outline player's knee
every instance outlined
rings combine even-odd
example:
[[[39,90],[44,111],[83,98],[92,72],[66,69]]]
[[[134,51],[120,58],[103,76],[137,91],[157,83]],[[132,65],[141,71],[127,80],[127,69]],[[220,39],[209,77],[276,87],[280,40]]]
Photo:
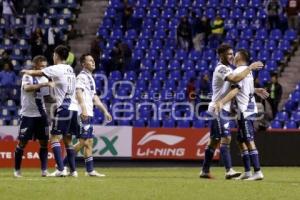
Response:
[[[256,145],[255,145],[254,141],[248,141],[247,144],[247,146],[249,150],[253,150],[256,149]]]
[[[51,135],[50,140],[52,142],[59,142],[61,140],[61,136],[59,135]]]
[[[249,150],[248,149],[247,145],[243,142],[239,142],[238,145],[241,152],[245,151]]]
[[[222,137],[221,139],[221,143],[224,144],[230,144],[231,140],[231,137],[229,136],[225,137]]]
[[[211,139],[208,144],[209,147],[216,149],[219,143],[219,140]]]

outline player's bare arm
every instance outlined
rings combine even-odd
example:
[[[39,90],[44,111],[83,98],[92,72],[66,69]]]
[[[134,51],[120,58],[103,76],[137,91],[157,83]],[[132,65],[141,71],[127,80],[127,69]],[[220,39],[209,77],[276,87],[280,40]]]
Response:
[[[82,112],[81,111],[81,115],[80,115],[82,120],[85,121],[87,120],[89,116],[88,115],[87,111],[83,98],[83,93],[82,89],[78,88],[77,90],[76,88],[76,96],[77,100]]]
[[[23,86],[23,89],[27,92],[31,92],[39,90],[40,88],[47,87],[51,87],[51,88],[55,87],[55,83],[51,81],[52,82],[48,82],[36,84],[28,84]]]
[[[112,117],[109,112],[108,112],[106,108],[101,101],[97,95],[94,95],[93,100],[95,106],[103,112],[105,117],[108,122],[112,121]]]
[[[266,89],[262,88],[255,88],[255,94],[256,94],[263,99],[267,99],[269,96],[269,94]]]
[[[244,79],[252,70],[258,70],[262,69],[263,65],[264,66],[262,62],[258,61],[257,62],[253,62],[250,66],[241,72],[236,74],[231,74],[226,77],[226,80],[231,82],[233,83],[237,83]]]
[[[230,101],[238,94],[239,90],[239,88],[235,88],[233,89],[223,98],[217,102],[216,101],[215,108],[215,113],[218,114],[221,110],[224,104],[225,104]]]
[[[32,76],[45,76],[45,74],[41,71],[43,70],[23,70],[19,73],[24,74],[26,74]]]

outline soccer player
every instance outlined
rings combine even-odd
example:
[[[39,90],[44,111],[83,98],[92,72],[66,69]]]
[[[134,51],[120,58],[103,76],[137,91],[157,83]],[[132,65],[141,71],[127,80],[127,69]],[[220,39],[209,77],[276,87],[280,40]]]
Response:
[[[19,141],[15,151],[15,166],[14,177],[21,177],[21,166],[23,151],[27,144],[29,140],[34,139],[32,140],[38,139],[40,144],[39,157],[40,157],[42,174],[43,177],[48,175],[47,169],[48,151],[49,128],[47,116],[45,108],[44,98],[48,97],[49,93],[49,87],[54,87],[54,83],[50,81],[44,76],[38,77],[33,77],[29,75],[25,75],[22,77],[21,92],[21,109],[20,114],[21,116],[19,134],[18,139]],[[33,66],[33,70],[40,70],[47,66],[47,59],[43,56],[37,56],[32,59]]]
[[[78,176],[75,165],[75,155],[74,148],[72,144],[72,135],[77,135],[79,130],[79,126],[77,118],[77,111],[78,107],[77,102],[75,96],[75,89],[76,79],[75,74],[72,67],[66,64],[66,60],[68,56],[69,52],[68,47],[60,45],[55,48],[53,56],[54,65],[45,68],[41,70],[22,70],[22,73],[27,74],[33,76],[45,76],[51,79],[55,82],[56,87],[54,89],[54,93],[56,101],[56,111],[55,109],[53,124],[50,137],[51,147],[54,154],[55,159],[57,166],[57,170],[49,176],[63,177],[67,175],[66,171],[64,169],[63,160],[61,154],[61,147],[60,143],[61,135],[63,136],[63,141],[65,145],[68,159],[70,166],[70,176],[76,177]]]
[[[232,73],[232,69],[230,67],[233,63],[234,55],[233,50],[230,45],[226,44],[222,44],[218,47],[217,51],[219,59],[219,62],[215,69],[213,74],[212,87],[213,93],[212,100],[209,104],[208,112],[212,115],[213,119],[211,120],[210,129],[210,140],[205,151],[205,157],[200,175],[200,178],[212,178],[210,171],[210,167],[214,154],[216,148],[220,143],[220,154],[226,169],[225,178],[230,179],[238,176],[242,173],[236,171],[232,169],[230,150],[231,135],[229,126],[230,106],[230,102],[224,104],[221,117],[214,114],[215,108],[215,103],[224,97],[230,90],[230,83],[236,83],[240,81],[244,78],[253,70],[259,69],[264,65],[260,62],[255,62],[245,69],[239,73],[235,74]]]
[[[240,114],[238,121],[238,133],[237,138],[241,152],[241,156],[244,164],[245,172],[236,179],[255,180],[261,180],[264,178],[263,174],[260,169],[260,165],[258,153],[254,140],[254,133],[253,120],[255,120],[255,116],[257,113],[257,108],[254,96],[254,92],[255,93],[264,99],[269,96],[268,92],[262,88],[254,88],[254,80],[251,72],[247,77],[242,80],[232,87],[233,89],[222,99],[216,104],[216,110],[220,110],[223,104],[228,102],[235,97]],[[248,68],[249,58],[250,60],[249,53],[245,50],[242,49],[237,51],[234,60],[234,64],[237,68],[235,69],[233,73],[236,74]],[[250,167],[251,162],[254,169],[254,174],[252,175]]]
[[[106,176],[103,174],[101,174],[94,170],[92,153],[93,147],[93,138],[94,138],[92,121],[93,115],[93,109],[94,105],[103,112],[105,117],[107,121],[111,121],[112,117],[111,116],[96,94],[96,88],[94,79],[92,73],[95,68],[95,62],[93,58],[90,54],[83,54],[80,59],[80,63],[83,69],[77,77],[76,86],[76,95],[79,106],[79,112],[81,120],[81,129],[80,134],[76,136],[79,140],[78,143],[74,145],[75,152],[80,151],[83,147],[84,151],[83,150],[84,154],[86,170],[86,175],[90,176],[101,177]],[[68,160],[65,157],[64,162],[65,167],[68,164]]]

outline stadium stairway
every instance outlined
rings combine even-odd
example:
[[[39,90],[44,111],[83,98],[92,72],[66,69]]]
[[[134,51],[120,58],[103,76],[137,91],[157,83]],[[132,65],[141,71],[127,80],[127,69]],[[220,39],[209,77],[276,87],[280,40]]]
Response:
[[[283,72],[279,78],[279,83],[282,85],[283,91],[281,102],[279,106],[279,110],[281,110],[285,102],[288,100],[289,96],[294,90],[299,81],[300,69],[299,65],[300,61],[300,48],[298,48],[298,49],[295,53],[291,58],[290,62],[289,62],[287,68],[286,66]]]
[[[70,41],[70,45],[72,50],[76,56],[77,59],[79,59],[80,55],[84,53],[86,53],[90,51],[90,46],[91,42],[95,37],[95,33],[97,32],[100,22],[101,22],[105,12],[108,5],[108,0],[84,0],[81,8],[81,12],[78,17],[77,22],[75,25],[75,29],[81,31],[79,32],[83,34],[83,37],[80,37]]]

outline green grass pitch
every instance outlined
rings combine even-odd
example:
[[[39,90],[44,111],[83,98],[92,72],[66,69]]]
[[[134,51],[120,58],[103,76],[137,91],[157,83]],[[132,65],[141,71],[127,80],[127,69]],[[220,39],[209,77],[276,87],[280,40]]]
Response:
[[[242,200],[246,199],[253,200],[282,200],[280,199],[295,200],[300,199],[300,168],[295,167],[291,168],[278,167],[270,168],[264,167],[263,170],[266,180],[253,182],[230,180],[224,180],[224,169],[220,167],[216,167],[212,168],[212,172],[215,177],[215,180],[204,180],[198,178],[199,168],[190,167],[184,168],[167,168],[97,168],[98,171],[108,176],[101,178],[84,177],[84,169],[79,169],[79,178],[73,178],[69,177],[61,178],[48,177],[44,178],[40,177],[40,172],[36,169],[23,169],[23,177],[17,179],[12,176],[12,169],[0,169],[0,200],[13,199],[44,199],[59,200],[64,199],[71,200],[76,199],[85,200],[96,199],[104,200],[108,199],[115,200],[162,200],[166,199],[175,200],[190,200],[203,199],[222,200],[226,199],[235,200]],[[235,169],[243,170],[240,167]]]

